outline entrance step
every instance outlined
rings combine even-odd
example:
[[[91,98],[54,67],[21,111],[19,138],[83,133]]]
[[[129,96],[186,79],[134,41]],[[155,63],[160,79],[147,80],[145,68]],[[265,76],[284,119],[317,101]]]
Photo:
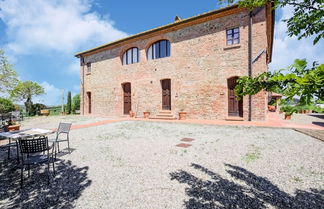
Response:
[[[156,119],[171,120],[175,120],[177,119],[172,113],[170,110],[162,110],[154,117],[150,117],[150,119]]]
[[[243,117],[232,117],[230,116],[225,119],[227,121],[244,121]]]
[[[155,116],[157,117],[151,117],[148,119],[154,119],[167,120],[177,120],[177,118],[175,117],[161,117]]]

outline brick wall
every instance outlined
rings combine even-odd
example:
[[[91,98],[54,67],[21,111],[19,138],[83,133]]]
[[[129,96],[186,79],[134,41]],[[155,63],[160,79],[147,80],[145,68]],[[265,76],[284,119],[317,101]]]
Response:
[[[84,92],[91,92],[92,98],[92,114],[112,116],[123,116],[123,94],[122,83],[130,81],[132,90],[132,109],[139,117],[143,116],[143,111],[150,110],[152,115],[157,114],[162,108],[161,79],[171,79],[171,102],[172,112],[176,115],[182,107],[188,113],[187,117],[193,119],[217,119],[224,120],[228,115],[228,98],[227,79],[236,76],[248,75],[248,25],[249,17],[248,12],[241,12],[236,14],[220,18],[153,37],[141,40],[85,57],[85,63],[92,62],[92,73],[87,75],[85,65]],[[267,48],[265,9],[253,17],[253,58],[261,51]],[[160,39],[168,39],[171,43],[171,57],[152,60],[147,60],[146,51],[151,44]],[[267,96],[264,91],[252,97],[252,120],[264,120],[266,116]],[[122,65],[121,56],[129,47],[138,47],[140,51],[140,62],[128,65]],[[240,27],[240,44],[233,47],[226,46],[226,29]],[[253,75],[267,71],[266,54],[264,53],[253,65]],[[87,113],[87,97],[83,95],[81,86],[81,112]],[[243,119],[248,120],[248,97],[244,97],[243,102]],[[81,78],[83,73],[81,65]]]

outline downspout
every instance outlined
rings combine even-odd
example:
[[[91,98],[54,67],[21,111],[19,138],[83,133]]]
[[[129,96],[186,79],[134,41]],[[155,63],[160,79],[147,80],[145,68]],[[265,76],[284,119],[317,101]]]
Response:
[[[248,76],[251,77],[252,77],[252,19],[253,15],[252,10],[249,14],[248,34]],[[252,95],[249,95],[249,106],[248,121],[251,121],[252,119]]]
[[[85,103],[84,87],[84,57],[81,56],[80,58],[80,62],[82,67],[82,78],[81,82],[82,88],[82,115],[84,115]]]

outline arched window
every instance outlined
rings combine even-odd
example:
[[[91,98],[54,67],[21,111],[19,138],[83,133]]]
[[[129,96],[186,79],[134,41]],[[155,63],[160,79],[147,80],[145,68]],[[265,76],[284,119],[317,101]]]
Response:
[[[170,41],[166,40],[161,40],[152,44],[147,51],[147,56],[148,60],[161,58],[165,57],[169,57],[171,54],[171,48]]]
[[[122,60],[122,64],[125,65],[131,64],[139,62],[139,52],[138,48],[134,47],[129,49],[123,54]]]

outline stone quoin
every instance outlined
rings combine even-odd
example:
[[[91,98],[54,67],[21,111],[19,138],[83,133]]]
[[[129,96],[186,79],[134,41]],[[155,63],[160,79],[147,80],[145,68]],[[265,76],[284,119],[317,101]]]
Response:
[[[186,118],[191,119],[233,120],[237,119],[246,120],[265,120],[267,113],[268,92],[261,92],[251,97],[247,96],[240,101],[236,100],[233,90],[238,77],[247,75],[254,76],[268,71],[268,65],[271,61],[272,54],[274,19],[274,11],[270,4],[252,11],[234,6],[228,7],[181,20],[178,16],[173,23],[147,31],[76,54],[75,56],[80,58],[81,94],[81,114],[89,114],[119,117],[128,114],[131,109],[137,117],[143,117],[143,112],[149,111],[152,118],[162,112],[170,113],[177,117],[179,112],[186,111]]]

